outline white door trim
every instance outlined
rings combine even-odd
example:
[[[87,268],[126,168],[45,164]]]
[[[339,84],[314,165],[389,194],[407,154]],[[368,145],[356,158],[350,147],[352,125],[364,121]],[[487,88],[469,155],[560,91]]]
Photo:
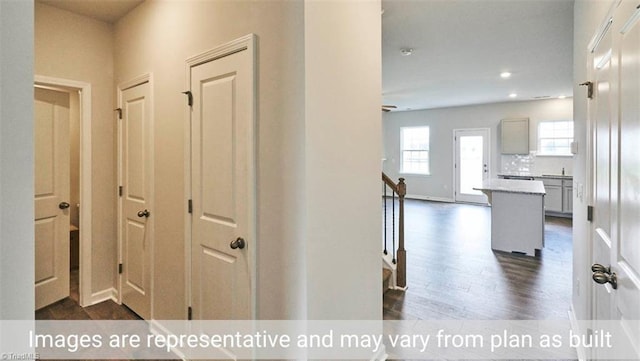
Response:
[[[84,307],[92,304],[92,189],[92,179],[91,175],[92,163],[91,138],[92,131],[91,126],[91,113],[92,109],[91,102],[91,84],[84,82],[46,76],[34,75],[34,86],[61,88],[78,92],[80,100],[80,177],[79,185],[80,191],[79,244],[79,300],[80,306]]]
[[[257,82],[256,51],[257,35],[249,34],[187,59],[185,67],[185,89],[191,91],[191,68],[204,63],[242,51],[247,51],[251,62],[251,73],[253,98],[248,106],[252,115],[251,129],[250,134],[255,134],[257,122],[256,103],[257,91],[256,86]],[[185,160],[185,194],[186,198],[184,202],[185,241],[184,249],[185,255],[185,298],[184,317],[187,318],[188,309],[191,305],[192,292],[191,287],[191,269],[192,265],[191,252],[192,231],[191,226],[191,215],[188,211],[188,202],[192,199],[191,178],[191,148],[192,144],[191,137],[191,108],[185,98],[185,115],[187,131],[184,132],[185,136],[184,148]],[[255,138],[250,141],[254,148],[251,154],[253,158],[252,165],[248,171],[249,182],[249,203],[248,207],[251,211],[253,220],[249,223],[247,234],[253,244],[257,246],[257,212],[256,175],[257,143]],[[251,294],[251,318],[255,320],[257,313],[256,290],[256,246],[248,247],[250,260]]]
[[[153,77],[151,73],[146,73],[124,82],[117,86],[117,110],[123,108],[122,99],[123,91],[145,83],[149,83],[150,124],[150,128],[154,129]],[[148,226],[150,245],[151,258],[149,263],[151,277],[150,282],[151,297],[150,314],[152,320],[154,313],[154,270],[155,234],[154,229],[155,223],[152,217]],[[123,198],[118,195],[117,224],[117,237],[118,241],[117,260],[118,264],[123,264],[122,216]],[[122,132],[123,132],[121,119],[116,119],[117,123],[117,175],[118,187],[123,186],[122,171]],[[155,213],[154,201],[155,195],[155,181],[151,180],[149,187],[150,195],[147,200],[147,206],[153,216]],[[118,274],[117,281],[117,302],[122,305],[122,274]],[[155,151],[150,151],[148,160],[153,170],[155,166]],[[150,132],[149,137],[150,147],[154,147],[154,132]],[[116,112],[115,117],[120,116]]]

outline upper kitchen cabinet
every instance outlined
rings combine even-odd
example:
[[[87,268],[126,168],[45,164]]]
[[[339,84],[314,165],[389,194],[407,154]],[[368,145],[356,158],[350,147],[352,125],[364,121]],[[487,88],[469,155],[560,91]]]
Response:
[[[501,122],[501,142],[502,146],[501,151],[502,154],[529,154],[529,118],[522,118],[520,119],[503,119]]]

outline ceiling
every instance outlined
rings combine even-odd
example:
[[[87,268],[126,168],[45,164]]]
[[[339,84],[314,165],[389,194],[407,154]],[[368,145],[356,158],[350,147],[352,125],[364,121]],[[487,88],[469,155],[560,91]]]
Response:
[[[383,104],[397,105],[398,110],[425,109],[532,99],[542,97],[572,96],[573,28],[573,0],[383,0],[382,28],[383,78]],[[402,56],[401,48],[413,48],[412,56]],[[513,73],[509,79],[502,79],[499,74],[506,71]],[[514,99],[507,96],[512,93],[518,94]]]
[[[143,2],[145,0],[37,0],[37,1],[62,9],[110,23],[114,23],[123,16]]]
[[[397,111],[424,109],[534,99],[572,95],[573,0],[382,0],[382,64],[383,104],[397,105]],[[123,16],[145,0],[37,0],[53,6],[111,23]],[[403,56],[401,51],[404,47],[414,49],[411,56]],[[505,71],[513,73],[509,79],[502,79],[499,74]],[[507,96],[512,93],[518,94],[514,99]]]

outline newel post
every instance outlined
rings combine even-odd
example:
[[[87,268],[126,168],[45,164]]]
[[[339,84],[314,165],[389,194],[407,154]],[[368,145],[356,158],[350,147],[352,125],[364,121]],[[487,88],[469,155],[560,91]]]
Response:
[[[406,252],[404,244],[404,200],[406,193],[406,186],[404,178],[399,178],[399,183],[397,183],[399,203],[399,216],[398,239],[397,264],[397,287],[406,288]]]

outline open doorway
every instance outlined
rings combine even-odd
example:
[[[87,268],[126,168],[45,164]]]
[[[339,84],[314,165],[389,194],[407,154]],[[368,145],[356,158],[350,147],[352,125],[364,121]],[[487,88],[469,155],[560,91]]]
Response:
[[[36,187],[35,200],[45,200],[43,209],[54,210],[59,217],[52,217],[36,212],[36,276],[36,308],[41,308],[73,293],[82,307],[91,304],[91,121],[91,87],[88,83],[42,76],[36,76],[34,81],[36,110],[40,107],[41,113],[36,112],[35,129],[36,167],[43,167],[40,171],[36,170],[36,183],[41,182],[42,186],[40,190]],[[59,190],[48,189],[46,184],[58,184],[62,185]],[[59,127],[54,123],[64,118],[63,127]],[[76,283],[70,286],[69,279]],[[40,164],[38,158],[42,158]]]

